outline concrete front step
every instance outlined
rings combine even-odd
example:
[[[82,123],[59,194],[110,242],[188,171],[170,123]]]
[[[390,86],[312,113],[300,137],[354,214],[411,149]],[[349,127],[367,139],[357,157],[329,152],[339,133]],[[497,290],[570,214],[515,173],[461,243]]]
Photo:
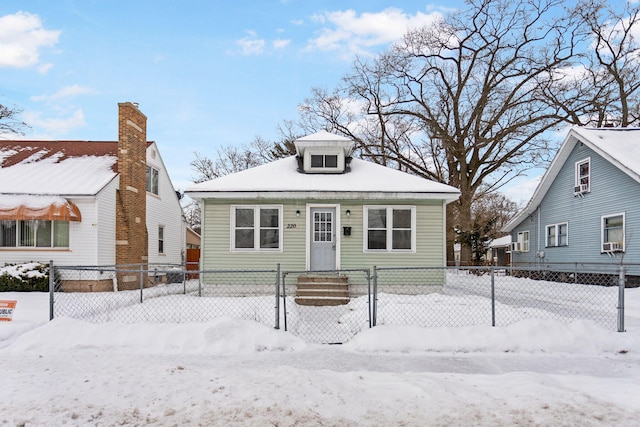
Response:
[[[305,296],[303,297],[296,297],[295,302],[300,305],[311,306],[331,306],[344,305],[349,303],[350,299],[347,297],[327,297],[323,296],[321,297]]]
[[[298,281],[295,300],[299,305],[324,306],[332,306],[346,304],[349,302],[349,291],[348,278],[344,276],[328,275],[310,276],[302,276],[298,277]]]

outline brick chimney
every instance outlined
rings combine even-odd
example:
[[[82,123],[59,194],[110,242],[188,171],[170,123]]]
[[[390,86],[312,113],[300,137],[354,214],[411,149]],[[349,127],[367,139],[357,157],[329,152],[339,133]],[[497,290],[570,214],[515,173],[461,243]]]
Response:
[[[137,105],[130,102],[118,103],[118,170],[120,177],[120,181],[116,204],[116,264],[146,264],[148,260],[148,232],[146,226],[146,149],[147,145],[146,130],[146,116],[140,112]],[[119,281],[119,288],[124,289],[136,288],[139,284],[137,276],[127,276]]]

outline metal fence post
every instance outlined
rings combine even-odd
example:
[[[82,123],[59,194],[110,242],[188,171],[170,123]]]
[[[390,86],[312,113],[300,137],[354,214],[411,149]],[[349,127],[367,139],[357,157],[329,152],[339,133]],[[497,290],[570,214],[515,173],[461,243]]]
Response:
[[[373,309],[372,318],[372,326],[376,327],[377,321],[377,283],[378,279],[377,268],[374,264],[373,269],[373,306],[372,311]]]
[[[50,260],[49,265],[49,304],[50,320],[53,320],[54,316],[54,299],[55,281],[54,274],[55,276],[53,260]]]
[[[282,288],[283,306],[284,326],[284,331],[287,331],[287,318],[286,299],[286,272],[282,274]]]
[[[143,303],[143,293],[144,281],[143,274],[143,266],[144,265],[140,264],[139,271],[139,277],[140,297],[140,303]]]
[[[279,298],[280,300],[280,263],[278,263],[276,271],[275,292],[275,329],[280,329],[279,323],[280,305]]]
[[[494,269],[492,266],[490,270],[491,288],[491,307],[492,313],[492,326],[495,327],[495,282]]]
[[[620,264],[619,269],[619,273],[618,286],[619,290],[618,295],[618,332],[625,332],[624,325],[624,303],[625,283],[625,279],[624,266]]]
[[[368,303],[369,327],[370,329],[372,326],[372,321],[371,292],[371,273],[370,269],[366,269],[365,271],[367,278],[368,299]]]

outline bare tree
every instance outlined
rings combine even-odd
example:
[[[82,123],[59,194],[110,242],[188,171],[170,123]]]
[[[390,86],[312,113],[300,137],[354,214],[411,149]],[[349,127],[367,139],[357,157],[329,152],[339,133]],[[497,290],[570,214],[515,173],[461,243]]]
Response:
[[[461,198],[450,206],[450,223],[465,229],[472,225],[472,203],[479,191],[491,193],[530,168],[543,165],[549,158],[553,145],[548,133],[571,116],[564,106],[549,101],[547,94],[560,81],[556,70],[569,66],[575,55],[575,47],[584,35],[580,30],[575,16],[564,13],[562,0],[469,0],[469,10],[446,16],[434,26],[410,30],[401,42],[370,61],[357,61],[337,92],[316,91],[311,102],[306,102],[303,112],[312,112],[326,122],[325,127],[358,137],[361,153],[383,164],[391,164],[403,170],[457,187],[461,190]],[[350,114],[344,108],[360,105],[362,114]]]
[[[197,175],[193,180],[196,183],[202,182],[214,179],[225,175],[243,170],[263,164],[265,159],[259,150],[255,150],[248,146],[242,147],[237,147],[229,145],[217,149],[217,156],[214,160],[198,152],[194,152],[195,158],[190,164],[192,168],[196,171]],[[262,143],[261,139],[258,143]]]
[[[22,111],[15,107],[10,107],[0,104],[0,136],[7,134],[24,134],[24,130],[30,127],[24,122],[17,118]]]
[[[638,34],[640,23],[640,5],[627,3],[622,7],[612,7],[606,0],[583,0],[574,11],[588,32],[591,44],[584,55],[586,59],[584,72],[578,74],[578,80],[589,82],[589,108],[578,123],[583,124],[593,124],[597,126],[614,125],[625,127],[640,124],[640,44],[633,33]]]

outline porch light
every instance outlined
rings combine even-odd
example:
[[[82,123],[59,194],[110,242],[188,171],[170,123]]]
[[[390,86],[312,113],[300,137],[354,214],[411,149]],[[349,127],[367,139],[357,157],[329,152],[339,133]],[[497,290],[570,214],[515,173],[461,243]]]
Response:
[[[296,216],[299,217],[300,215],[300,210],[296,210]]]
[[[348,208],[346,211],[346,216],[349,217],[351,213],[351,212]]]

